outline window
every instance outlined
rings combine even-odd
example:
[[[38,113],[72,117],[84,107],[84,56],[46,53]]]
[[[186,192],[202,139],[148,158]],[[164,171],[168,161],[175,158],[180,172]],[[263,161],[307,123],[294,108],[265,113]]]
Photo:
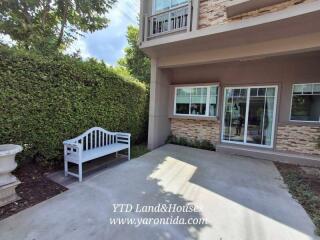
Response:
[[[177,87],[175,95],[175,114],[178,115],[203,116],[217,116],[218,86],[206,86],[198,87]]]
[[[291,116],[291,120],[296,121],[301,121],[320,122],[320,83],[315,83],[311,84],[294,84],[293,87],[292,101]]]
[[[156,13],[159,12],[164,11],[177,6],[187,3],[187,0],[154,0],[154,9]]]

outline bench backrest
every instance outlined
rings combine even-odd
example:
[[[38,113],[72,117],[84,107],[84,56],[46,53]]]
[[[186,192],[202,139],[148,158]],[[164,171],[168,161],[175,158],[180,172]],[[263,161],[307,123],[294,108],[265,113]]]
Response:
[[[102,128],[96,127],[95,127],[86,131],[86,132],[79,136],[73,139],[75,143],[79,143],[83,145],[83,151],[85,151],[108,146],[117,143],[117,138],[116,133],[110,132]]]

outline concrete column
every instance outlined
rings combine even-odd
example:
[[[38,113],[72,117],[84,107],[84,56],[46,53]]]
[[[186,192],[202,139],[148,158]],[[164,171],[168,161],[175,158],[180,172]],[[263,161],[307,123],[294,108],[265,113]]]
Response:
[[[139,35],[139,43],[141,46],[141,44],[145,39],[144,40],[145,32],[145,28],[144,24],[145,20],[144,5],[144,0],[140,0],[140,5],[139,22],[139,27],[140,25],[139,30],[140,28]]]
[[[169,70],[158,68],[157,60],[153,59],[151,61],[151,72],[150,95],[149,120],[148,143],[148,149],[154,149],[164,144],[166,140],[170,133],[170,121],[168,117],[169,91],[170,78],[170,74]]]
[[[199,16],[199,10],[200,4],[200,0],[192,0],[193,11],[192,12],[192,31],[198,30]]]

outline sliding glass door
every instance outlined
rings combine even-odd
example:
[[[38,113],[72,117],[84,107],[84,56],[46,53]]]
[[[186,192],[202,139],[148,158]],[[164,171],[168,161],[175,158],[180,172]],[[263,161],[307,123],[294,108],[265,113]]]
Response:
[[[225,88],[224,109],[224,113],[222,137],[222,141],[225,142],[268,147],[272,147],[273,145],[274,128],[275,118],[277,87],[273,86],[268,87],[254,87],[232,88]]]

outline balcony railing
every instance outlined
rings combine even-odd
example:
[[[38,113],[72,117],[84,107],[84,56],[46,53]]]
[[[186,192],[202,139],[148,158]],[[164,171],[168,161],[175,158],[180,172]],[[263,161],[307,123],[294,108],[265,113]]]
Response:
[[[145,39],[153,38],[162,35],[182,31],[189,31],[191,24],[191,0],[190,3],[185,4],[153,15],[146,18],[145,23],[146,30],[145,28]]]

